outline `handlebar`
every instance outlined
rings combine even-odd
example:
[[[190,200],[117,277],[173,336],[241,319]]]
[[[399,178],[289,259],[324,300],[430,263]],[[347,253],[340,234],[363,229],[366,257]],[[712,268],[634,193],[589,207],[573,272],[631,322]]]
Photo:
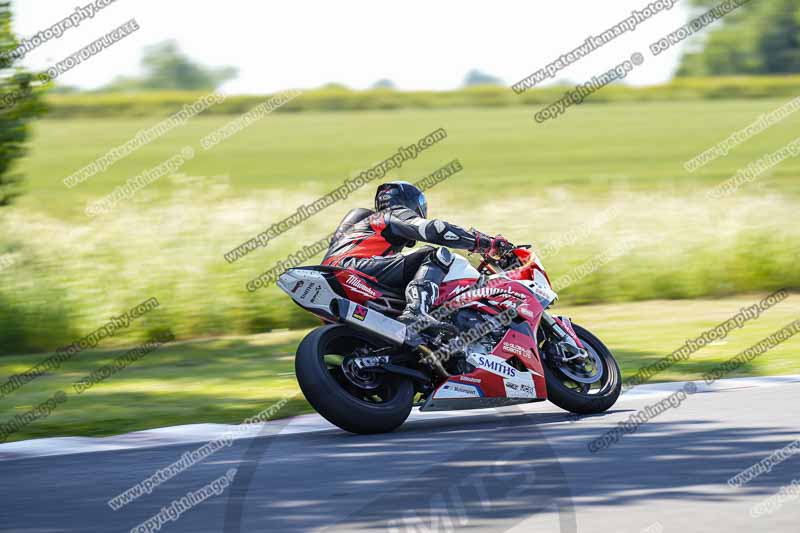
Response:
[[[482,260],[478,267],[479,271],[489,270],[493,273],[497,273],[518,267],[520,264],[512,265],[508,264],[512,259],[519,263],[519,260],[514,253],[515,250],[520,249],[528,249],[532,248],[532,245],[528,244],[518,245],[514,248],[508,251],[499,258],[490,257],[486,252],[481,254],[480,253]]]

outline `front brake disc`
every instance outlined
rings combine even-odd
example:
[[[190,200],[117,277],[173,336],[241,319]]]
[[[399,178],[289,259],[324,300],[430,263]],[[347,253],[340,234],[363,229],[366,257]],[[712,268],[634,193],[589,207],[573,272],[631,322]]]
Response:
[[[599,355],[590,347],[586,345],[586,350],[590,359],[580,362],[578,367],[573,367],[568,363],[559,366],[559,370],[566,376],[576,382],[586,384],[592,384],[602,379],[604,372],[603,366]]]

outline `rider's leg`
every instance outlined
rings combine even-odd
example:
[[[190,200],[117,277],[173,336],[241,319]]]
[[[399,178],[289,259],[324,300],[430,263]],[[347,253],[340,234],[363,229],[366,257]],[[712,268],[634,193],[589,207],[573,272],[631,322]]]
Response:
[[[446,249],[439,249],[429,246],[425,246],[409,254],[386,257],[362,258],[355,258],[343,261],[341,266],[354,269],[379,279],[382,284],[401,290],[406,287],[407,308],[398,319],[410,325],[406,335],[406,345],[414,347],[418,346],[424,342],[419,332],[436,323],[419,316],[415,311],[423,309],[427,312],[435,301],[438,294],[438,287],[453,261],[452,254]]]
[[[440,285],[447,273],[454,260],[452,253],[446,248],[435,249],[431,248],[417,271],[413,273],[413,277],[409,282],[406,288],[406,308],[397,320],[408,324],[416,322],[421,323],[427,316],[434,303],[438,298]]]
[[[430,252],[435,250],[431,247],[425,247],[406,255],[398,254],[384,257],[356,258],[345,259],[340,266],[353,269],[378,279],[381,284],[399,292],[403,291],[408,282]]]

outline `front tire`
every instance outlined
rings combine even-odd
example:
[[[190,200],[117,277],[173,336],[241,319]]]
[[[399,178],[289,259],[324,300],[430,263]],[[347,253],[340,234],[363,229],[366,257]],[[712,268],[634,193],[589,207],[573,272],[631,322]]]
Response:
[[[595,352],[602,362],[604,374],[598,388],[591,391],[581,391],[576,387],[569,386],[571,380],[549,361],[543,365],[546,381],[549,400],[559,407],[576,414],[595,414],[604,412],[615,404],[620,394],[622,385],[620,369],[610,350],[595,336],[587,330],[573,323],[573,329],[584,345]]]
[[[315,329],[304,338],[297,349],[295,368],[297,380],[305,397],[318,413],[331,423],[348,432],[360,434],[368,434],[389,432],[400,426],[408,417],[412,408],[415,391],[411,380],[402,376],[380,373],[380,387],[371,395],[348,381],[342,370],[329,362],[326,357],[348,356],[356,349],[365,347],[379,348],[380,344],[369,336],[343,325],[327,325]]]

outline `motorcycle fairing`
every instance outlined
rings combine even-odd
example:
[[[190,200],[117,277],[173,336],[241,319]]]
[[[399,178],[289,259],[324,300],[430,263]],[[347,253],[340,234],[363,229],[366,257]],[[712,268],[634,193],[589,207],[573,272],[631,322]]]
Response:
[[[509,360],[515,358],[533,375],[541,378],[541,385],[544,386],[544,371],[538,350],[537,341],[534,330],[526,323],[512,325],[498,344],[497,344],[492,352],[493,355]]]
[[[344,270],[333,273],[343,291],[345,297],[360,304],[365,304],[366,302],[380,298],[383,294],[367,276],[352,270]]]
[[[294,268],[286,271],[277,279],[277,285],[289,295],[295,303],[301,307],[310,311],[324,319],[329,320],[334,318],[330,310],[331,302],[339,296],[324,271],[312,268]]]
[[[343,297],[355,303],[378,309],[389,315],[396,315],[403,306],[402,295],[393,293],[378,284],[377,279],[355,270],[329,266],[308,266],[288,269],[279,277],[277,285],[293,298],[297,304],[327,321],[335,318],[328,308],[332,299]],[[307,290],[317,291],[319,286],[323,287],[323,295],[313,298],[314,293],[307,297],[292,291],[299,280],[304,283],[303,293]],[[310,284],[313,288],[308,290]]]
[[[446,298],[440,298],[438,305],[446,303],[453,308],[466,307],[473,307],[490,315],[497,315],[505,309],[526,304],[532,309],[540,306],[530,289],[519,281],[507,279],[497,280],[488,285],[474,288],[450,289]]]
[[[467,353],[467,362],[476,367],[472,372],[451,377],[431,394],[421,410],[472,409],[484,406],[492,407],[545,400],[547,396],[545,380],[537,345],[536,333],[544,309],[537,295],[525,282],[508,278],[501,275],[492,279],[490,285],[474,288],[456,281],[443,285],[445,297],[438,302],[459,308],[473,308],[490,315],[497,315],[507,308],[516,307],[519,315],[525,322],[512,323],[508,330],[490,353]]]
[[[506,333],[490,353],[469,353],[466,361],[476,368],[470,373],[451,376],[433,392],[420,410],[425,411],[471,409],[490,407],[498,407],[546,400],[547,396],[546,385],[534,335],[526,323],[513,325]]]

